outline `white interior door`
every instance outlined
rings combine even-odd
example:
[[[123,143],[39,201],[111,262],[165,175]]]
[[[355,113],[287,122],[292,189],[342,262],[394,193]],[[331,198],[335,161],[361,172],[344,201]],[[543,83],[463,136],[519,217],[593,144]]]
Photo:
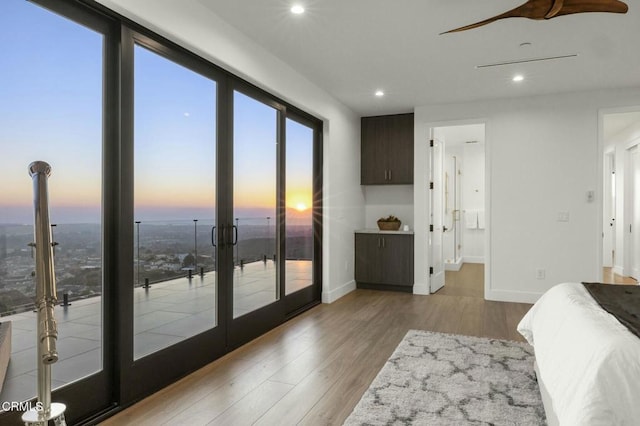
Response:
[[[431,259],[430,292],[434,293],[445,285],[445,273],[444,266],[443,245],[444,193],[443,182],[444,142],[435,139],[431,136],[432,143],[430,149],[430,178],[431,182],[430,187],[430,222],[429,243],[431,251]]]
[[[603,248],[603,267],[614,267],[615,229],[615,182],[614,153],[607,153],[604,157],[605,162],[604,167],[604,180],[603,185],[604,189],[603,206],[603,219],[602,226]]]
[[[631,151],[631,159],[630,163],[631,167],[632,185],[631,200],[632,210],[631,219],[629,227],[630,237],[631,275],[636,279],[640,279],[640,156],[639,151],[640,149],[637,144]]]

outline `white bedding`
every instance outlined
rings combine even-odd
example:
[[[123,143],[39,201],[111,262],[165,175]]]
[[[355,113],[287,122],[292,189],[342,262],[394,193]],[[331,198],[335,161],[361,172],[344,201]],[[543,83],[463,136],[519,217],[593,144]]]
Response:
[[[553,409],[561,425],[640,425],[640,339],[597,304],[581,283],[566,283],[555,286],[545,293],[524,317],[518,326],[518,330],[534,348],[541,379],[545,384],[552,401]]]

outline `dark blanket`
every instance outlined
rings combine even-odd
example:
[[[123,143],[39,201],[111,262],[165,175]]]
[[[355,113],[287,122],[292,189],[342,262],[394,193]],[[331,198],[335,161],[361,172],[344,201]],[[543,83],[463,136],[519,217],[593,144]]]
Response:
[[[626,285],[617,285],[597,283],[589,283],[583,282],[585,287],[602,308],[617,318],[619,322],[626,326],[631,332],[640,338],[640,286]]]

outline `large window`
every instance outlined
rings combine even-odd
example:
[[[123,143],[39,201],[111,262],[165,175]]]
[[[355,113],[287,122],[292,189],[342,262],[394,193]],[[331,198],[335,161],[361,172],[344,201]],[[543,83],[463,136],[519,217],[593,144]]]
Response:
[[[20,401],[36,396],[36,315],[34,311],[35,282],[33,276],[35,265],[29,245],[33,240],[34,207],[32,182],[27,171],[28,164],[36,160],[45,161],[51,165],[53,172],[49,180],[50,215],[55,252],[58,300],[69,305],[56,307],[59,359],[53,370],[53,387],[58,388],[102,369],[102,214],[103,64],[104,36],[25,1],[3,0],[0,4],[0,48],[3,64],[0,68],[0,206],[0,322],[10,322],[12,329],[12,353],[0,401]]]

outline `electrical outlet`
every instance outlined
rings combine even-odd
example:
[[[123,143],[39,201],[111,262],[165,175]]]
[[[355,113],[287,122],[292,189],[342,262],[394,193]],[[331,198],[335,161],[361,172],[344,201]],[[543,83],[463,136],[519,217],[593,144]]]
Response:
[[[536,279],[541,280],[545,279],[546,272],[545,269],[537,269],[536,272]]]

